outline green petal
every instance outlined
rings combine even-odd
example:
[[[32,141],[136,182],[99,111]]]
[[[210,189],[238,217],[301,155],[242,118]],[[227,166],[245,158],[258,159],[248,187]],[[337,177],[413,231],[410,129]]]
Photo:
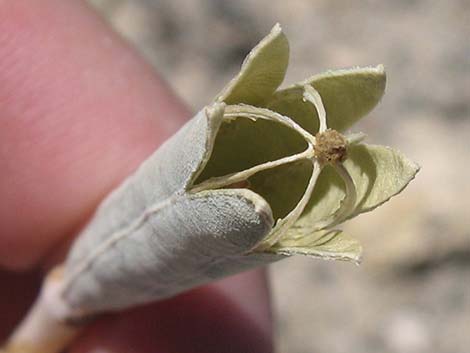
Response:
[[[349,158],[343,163],[354,181],[357,193],[357,200],[354,212],[347,217],[351,218],[358,214],[372,210],[403,190],[414,177],[420,168],[399,152],[388,147],[362,144],[350,146],[348,152]],[[313,196],[304,212],[294,226],[299,231],[308,232],[315,228],[315,223],[327,217],[338,209],[341,201],[345,196],[344,183],[332,167],[326,166],[319,178]]]
[[[254,105],[259,105],[266,101],[275,91],[284,79],[287,68],[289,56],[289,48],[288,41],[283,32],[279,24],[276,24],[268,35],[248,54],[243,63],[239,73],[222,91],[215,100],[229,104],[237,104],[242,103]]]
[[[315,76],[275,93],[270,101],[265,104],[267,108],[288,116],[294,120],[300,125],[313,134],[318,131],[318,118],[314,107],[309,103],[303,101],[303,86],[310,84],[320,93],[326,111],[328,127],[340,131],[344,131],[372,110],[380,100],[384,93],[386,78],[384,67],[380,65],[376,67],[357,68],[329,71]]]
[[[325,259],[344,260],[359,263],[361,259],[362,248],[360,244],[357,240],[338,230],[330,230],[328,231],[317,231],[307,236],[278,243],[267,251],[280,255],[292,256],[293,255],[301,255]]]

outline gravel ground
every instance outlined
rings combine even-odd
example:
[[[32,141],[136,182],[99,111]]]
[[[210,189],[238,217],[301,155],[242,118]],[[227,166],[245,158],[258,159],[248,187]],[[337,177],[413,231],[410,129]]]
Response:
[[[279,352],[300,353],[325,352],[467,353],[470,345],[470,232],[468,212],[470,208],[469,157],[470,119],[470,2],[465,0],[434,1],[416,0],[411,1],[267,0],[250,1],[194,0],[92,0],[93,4],[121,34],[134,43],[184,100],[196,110],[208,102],[238,69],[243,58],[253,45],[266,34],[275,22],[280,22],[290,39],[292,59],[286,82],[290,83],[326,69],[384,63],[388,73],[387,93],[382,103],[358,128],[369,135],[368,141],[396,146],[422,165],[422,171],[406,192],[372,214],[360,217],[346,226],[349,232],[361,238],[365,249],[365,259],[362,266],[294,258],[271,266],[274,307],[278,322],[277,336]]]

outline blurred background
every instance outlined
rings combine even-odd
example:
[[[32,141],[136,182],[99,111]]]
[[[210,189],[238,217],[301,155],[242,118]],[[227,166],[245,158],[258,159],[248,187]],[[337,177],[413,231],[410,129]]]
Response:
[[[374,212],[357,218],[345,226],[349,232],[362,240],[365,249],[363,265],[359,266],[298,258],[289,259],[270,267],[274,310],[278,324],[276,334],[278,353],[346,352],[425,353],[468,353],[470,345],[470,22],[470,2],[466,0],[433,1],[419,0],[360,1],[318,0],[238,0],[89,0],[116,30],[133,43],[187,104],[195,111],[212,100],[214,96],[238,70],[245,55],[277,22],[281,23],[291,43],[291,61],[286,81],[287,85],[327,69],[384,63],[388,74],[387,92],[382,102],[356,129],[369,134],[368,142],[395,146],[422,166],[421,172],[405,192]]]

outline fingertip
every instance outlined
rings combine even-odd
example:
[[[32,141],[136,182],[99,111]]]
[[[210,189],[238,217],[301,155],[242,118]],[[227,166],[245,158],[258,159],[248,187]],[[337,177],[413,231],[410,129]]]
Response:
[[[42,2],[0,1],[0,115],[0,196],[0,265],[21,270],[35,264],[83,223],[100,200],[181,125],[188,115],[186,108],[181,104],[147,64],[130,47],[114,34],[98,16],[82,1],[51,0]]]
[[[273,349],[269,309],[256,310],[256,307],[269,307],[269,300],[264,289],[265,285],[263,275],[258,271],[243,274],[221,281],[217,284],[203,287],[164,301],[134,309],[120,315],[110,315],[91,326],[87,331],[74,345],[70,353],[81,353],[102,352],[123,353],[127,352],[146,353],[272,353]]]

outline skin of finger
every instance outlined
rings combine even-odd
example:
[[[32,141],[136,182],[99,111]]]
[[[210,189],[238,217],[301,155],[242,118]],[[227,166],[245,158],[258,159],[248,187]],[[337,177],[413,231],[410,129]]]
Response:
[[[106,24],[81,1],[46,0],[42,1],[0,1],[0,196],[0,266],[15,269],[22,269],[33,266],[65,236],[76,230],[102,198],[150,154],[188,118],[189,113],[141,58],[125,43],[107,28]]]
[[[35,264],[83,223],[102,197],[128,174],[166,138],[178,128],[188,115],[187,111],[155,76],[150,68],[124,43],[107,29],[105,24],[83,3],[57,0],[21,2],[0,1],[0,164],[2,172],[0,179],[0,265],[15,269],[24,269]],[[203,298],[214,296],[227,299],[213,299],[227,309],[226,315],[221,314],[221,323],[235,316],[260,327],[265,341],[270,335],[269,302],[262,276],[240,275],[188,297],[204,312],[211,301]],[[171,308],[180,307],[176,304],[157,304],[158,311],[168,307],[163,313],[155,312],[162,321],[173,315]],[[121,337],[99,319],[97,325],[111,337]],[[101,338],[90,328],[87,343],[98,345]],[[228,328],[236,334],[243,328],[236,325]],[[124,323],[127,316],[115,315],[114,319]],[[234,290],[223,292],[226,285]],[[238,333],[244,336],[251,336],[249,332]],[[259,311],[247,310],[251,306]],[[211,318],[204,316],[203,323]],[[145,340],[144,331],[140,339]]]
[[[26,313],[30,304],[38,294],[41,280],[41,273],[37,270],[18,274],[3,270],[0,270],[0,328],[0,343],[4,341],[15,325]]]
[[[234,353],[269,353],[273,351],[269,313],[259,314],[259,310],[266,310],[267,305],[259,305],[259,298],[267,296],[267,287],[259,285],[264,275],[262,270],[257,270],[229,278],[212,285],[206,286],[167,300],[137,308],[120,315],[109,315],[96,322],[73,346],[70,353]],[[227,290],[232,287],[238,293],[242,292],[244,296],[234,296]]]

